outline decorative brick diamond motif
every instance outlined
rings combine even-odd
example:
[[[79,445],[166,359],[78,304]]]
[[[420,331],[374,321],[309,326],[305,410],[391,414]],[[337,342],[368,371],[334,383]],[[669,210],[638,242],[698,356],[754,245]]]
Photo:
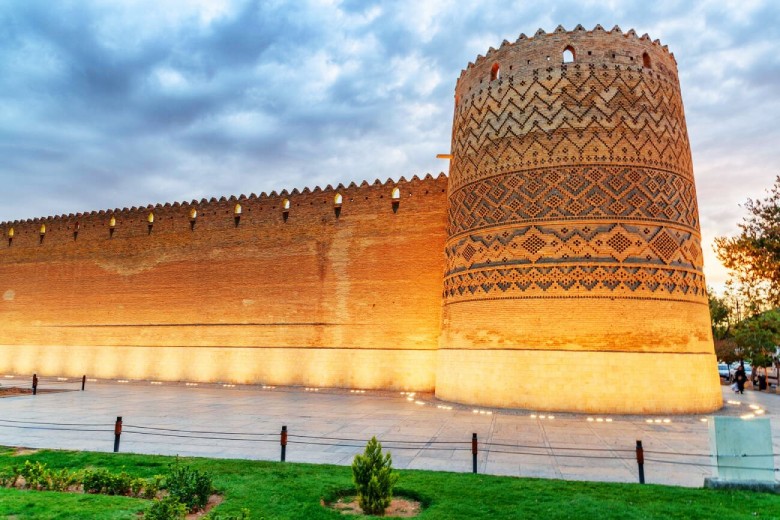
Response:
[[[540,238],[536,236],[531,236],[525,240],[521,243],[524,248],[533,255],[536,255],[542,247],[546,245],[545,241]]]
[[[668,261],[677,250],[679,246],[675,240],[664,230],[661,230],[650,243],[653,249],[663,258]]]
[[[607,244],[620,253],[621,253],[631,246],[631,241],[627,237],[620,233],[617,233],[611,238],[607,242]]]

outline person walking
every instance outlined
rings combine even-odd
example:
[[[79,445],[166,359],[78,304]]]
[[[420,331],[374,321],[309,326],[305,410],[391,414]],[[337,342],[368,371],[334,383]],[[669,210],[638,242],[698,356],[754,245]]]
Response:
[[[746,380],[746,373],[743,362],[740,362],[739,366],[735,373],[735,380],[737,384],[737,393],[744,394],[744,388]]]
[[[757,369],[758,387],[760,391],[767,390],[767,375],[766,368],[760,365]]]

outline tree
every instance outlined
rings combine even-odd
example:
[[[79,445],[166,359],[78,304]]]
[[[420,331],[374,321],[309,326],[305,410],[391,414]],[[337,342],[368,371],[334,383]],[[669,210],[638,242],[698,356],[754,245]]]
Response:
[[[780,342],[780,309],[775,309],[742,321],[735,329],[734,340],[740,352],[741,357],[749,361],[755,366],[769,366]]]
[[[730,326],[729,320],[731,312],[725,298],[716,296],[711,288],[708,287],[708,297],[712,331],[714,340],[718,340],[725,339],[728,334]]]
[[[714,344],[715,352],[717,360],[725,363],[730,364],[740,359],[740,352],[736,343],[733,338],[726,338],[724,339],[715,339]]]
[[[359,505],[365,514],[376,515],[383,515],[386,508],[390,505],[392,498],[392,490],[399,476],[393,472],[391,456],[388,452],[383,457],[381,444],[377,440],[375,436],[368,442],[363,455],[356,455],[352,465],[353,480],[357,488]]]
[[[719,237],[715,239],[715,249],[718,257],[731,272],[748,304],[748,312],[753,316],[768,308],[780,306],[780,176],[776,177],[773,187],[769,190],[767,198],[756,200],[748,199],[744,206],[750,214],[739,224],[740,234],[735,237]]]

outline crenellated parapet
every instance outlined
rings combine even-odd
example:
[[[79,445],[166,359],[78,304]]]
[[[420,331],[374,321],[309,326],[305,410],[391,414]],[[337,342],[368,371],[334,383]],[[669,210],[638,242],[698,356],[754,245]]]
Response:
[[[193,231],[205,228],[214,229],[266,224],[291,224],[333,217],[345,218],[351,214],[381,211],[396,212],[413,201],[433,194],[446,192],[448,180],[444,172],[435,177],[429,174],[421,178],[415,175],[408,180],[403,176],[396,180],[391,179],[331,186],[276,191],[254,194],[155,204],[18,220],[0,223],[0,234],[6,243],[0,247],[0,255],[9,248],[39,247],[54,244],[78,243],[92,239],[115,239],[164,233]]]
[[[543,68],[563,62],[563,52],[569,47],[575,57],[582,63],[612,64],[617,66],[634,67],[636,71],[647,65],[646,54],[657,73],[676,75],[676,61],[673,54],[658,39],[652,40],[647,33],[639,36],[633,28],[624,33],[616,24],[609,32],[598,24],[591,30],[586,30],[582,25],[578,25],[570,32],[560,25],[550,34],[540,28],[530,37],[522,33],[514,43],[504,40],[498,49],[491,47],[485,55],[480,55],[462,70],[457,83],[456,95],[460,89],[461,81],[475,69],[485,69],[490,70],[495,63],[506,59],[513,66],[526,66],[532,68]],[[503,66],[501,72],[505,74],[511,69]]]

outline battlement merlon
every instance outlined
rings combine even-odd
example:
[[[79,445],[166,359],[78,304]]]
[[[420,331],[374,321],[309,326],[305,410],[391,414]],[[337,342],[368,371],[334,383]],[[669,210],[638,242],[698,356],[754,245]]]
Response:
[[[653,41],[647,33],[640,36],[632,29],[625,33],[617,25],[607,32],[598,24],[590,32],[578,24],[573,31],[566,31],[560,24],[554,32],[546,33],[541,27],[531,38],[522,33],[514,43],[504,40],[498,49],[491,47],[485,55],[479,55],[462,70],[456,85],[456,93],[462,78],[474,69],[485,74],[485,81],[491,80],[491,69],[495,63],[500,64],[501,75],[510,75],[515,67],[525,67],[533,69],[544,69],[551,66],[559,66],[564,63],[563,52],[568,48],[573,51],[574,60],[566,65],[584,64],[605,65],[626,67],[655,72],[661,76],[677,77],[677,63],[673,54],[657,39]]]
[[[147,218],[150,213],[156,216],[160,213],[178,209],[183,218],[187,218],[191,209],[195,210],[198,215],[205,214],[209,211],[226,210],[234,211],[236,205],[269,204],[277,206],[281,213],[285,198],[293,204],[296,198],[322,195],[324,203],[330,202],[333,206],[337,194],[341,195],[345,203],[359,196],[372,196],[383,197],[391,202],[394,188],[399,188],[398,195],[401,201],[412,193],[425,196],[425,191],[419,193],[420,188],[446,190],[448,179],[447,175],[441,172],[436,176],[429,173],[422,177],[414,175],[408,180],[402,175],[397,181],[389,178],[383,182],[377,178],[372,184],[367,181],[343,185],[320,187],[275,191],[268,194],[262,191],[259,196],[254,193],[248,195],[214,197],[189,201],[160,203],[79,213],[73,213],[0,222],[0,237],[8,240],[10,230],[14,229],[14,236],[31,229],[37,234],[42,226],[46,226],[47,232],[53,228],[60,230],[63,224],[69,231],[77,231],[76,224],[80,226],[98,220],[108,222],[112,217],[120,221],[127,219]],[[306,207],[299,207],[296,211],[306,212]],[[316,211],[320,211],[322,207],[316,206]]]

